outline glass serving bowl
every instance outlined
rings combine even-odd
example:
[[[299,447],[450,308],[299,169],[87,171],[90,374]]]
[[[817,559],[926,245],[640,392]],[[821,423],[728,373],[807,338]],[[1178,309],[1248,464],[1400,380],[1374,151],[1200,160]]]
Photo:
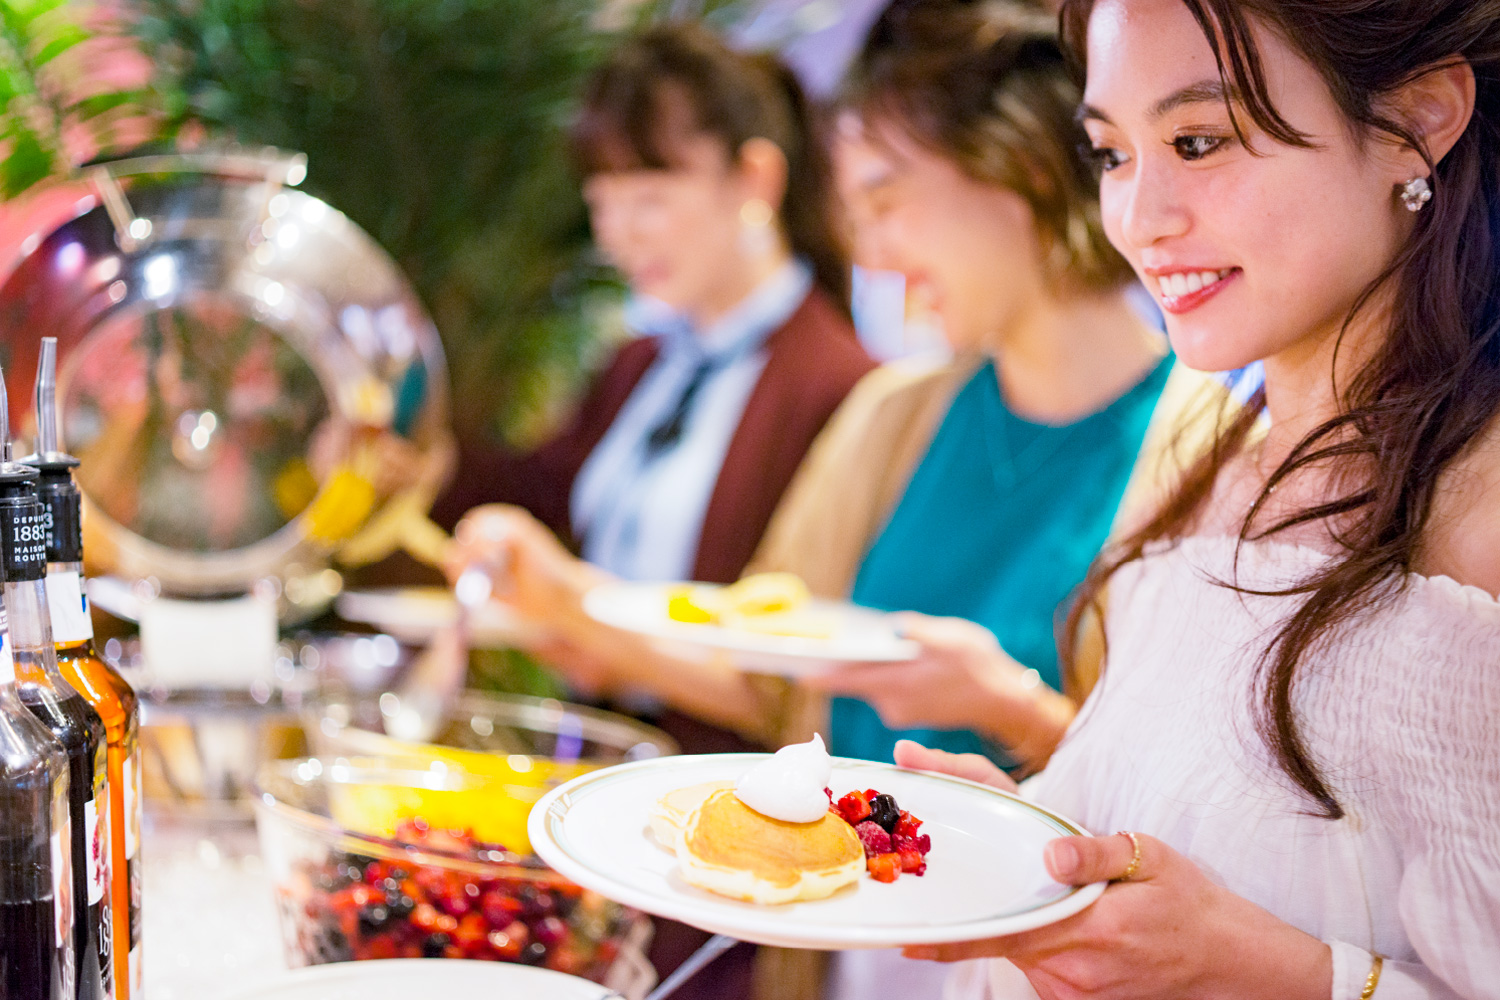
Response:
[[[387,694],[325,700],[318,708],[319,718],[306,724],[316,755],[353,756],[380,759],[411,769],[424,770],[435,764],[490,779],[497,794],[431,794],[415,787],[383,794],[370,791],[361,796],[364,827],[392,836],[398,823],[417,814],[436,827],[466,827],[482,840],[502,843],[515,852],[529,852],[526,823],[531,806],[554,786],[594,769],[628,761],[675,754],[679,748],[668,734],[620,715],[550,699],[466,691],[455,699],[433,743],[406,743],[384,734],[384,719],[399,709]]]
[[[532,857],[475,837],[471,829],[451,829],[428,822],[420,813],[435,806],[452,816],[485,801],[511,795],[504,778],[464,772],[435,759],[423,767],[355,757],[269,762],[258,772],[255,807],[263,857],[275,891],[288,964],[295,967],[341,961],[409,957],[438,957],[521,962],[604,982],[628,940],[639,940],[646,918],[566,880]],[[410,806],[417,812],[394,819]]]

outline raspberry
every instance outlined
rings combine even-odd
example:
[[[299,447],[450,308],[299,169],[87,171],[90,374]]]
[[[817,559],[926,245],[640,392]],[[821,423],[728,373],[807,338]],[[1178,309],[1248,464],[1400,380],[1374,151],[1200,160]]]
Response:
[[[860,839],[867,857],[889,853],[894,849],[890,835],[876,823],[867,820],[855,825],[855,831]]]

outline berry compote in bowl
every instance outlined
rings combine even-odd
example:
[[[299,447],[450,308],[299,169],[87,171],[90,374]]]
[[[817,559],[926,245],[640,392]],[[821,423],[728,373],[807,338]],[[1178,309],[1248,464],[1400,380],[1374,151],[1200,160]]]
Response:
[[[645,917],[570,883],[529,854],[475,834],[485,820],[458,826],[452,817],[484,801],[504,801],[509,794],[502,778],[466,772],[434,760],[425,765],[370,758],[329,757],[267,763],[258,774],[255,807],[263,856],[274,884],[288,963],[293,967],[351,960],[432,957],[521,962],[604,982],[628,941],[640,939]],[[421,815],[424,805],[447,820],[439,826]]]

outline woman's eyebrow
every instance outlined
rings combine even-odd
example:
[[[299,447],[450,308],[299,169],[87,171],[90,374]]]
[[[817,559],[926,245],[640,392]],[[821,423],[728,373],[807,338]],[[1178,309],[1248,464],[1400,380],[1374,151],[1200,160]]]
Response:
[[[1147,119],[1154,123],[1174,110],[1185,106],[1204,103],[1224,104],[1234,93],[1219,79],[1206,79],[1178,89],[1152,105],[1147,112]],[[1096,121],[1106,124],[1114,124],[1111,118],[1103,110],[1087,103],[1080,105],[1075,117],[1076,122]]]
[[[1172,111],[1184,106],[1203,103],[1226,104],[1233,94],[1220,79],[1206,79],[1181,88],[1158,101],[1147,112],[1148,120],[1157,121]]]

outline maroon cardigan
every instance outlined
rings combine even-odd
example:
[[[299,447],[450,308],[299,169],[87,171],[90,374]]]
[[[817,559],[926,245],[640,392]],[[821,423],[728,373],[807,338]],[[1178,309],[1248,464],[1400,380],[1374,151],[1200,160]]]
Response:
[[[727,452],[706,511],[692,578],[703,582],[732,583],[748,564],[782,495],[810,445],[855,383],[875,365],[858,342],[850,321],[827,294],[815,287],[783,326],[766,339],[767,363],[751,394]],[[625,343],[596,380],[571,423],[560,434],[525,457],[494,449],[482,454],[463,449],[458,480],[436,506],[434,518],[451,526],[469,507],[488,502],[511,502],[527,508],[562,538],[572,543],[569,501],[575,477],[656,357],[658,346],[652,337]]]

